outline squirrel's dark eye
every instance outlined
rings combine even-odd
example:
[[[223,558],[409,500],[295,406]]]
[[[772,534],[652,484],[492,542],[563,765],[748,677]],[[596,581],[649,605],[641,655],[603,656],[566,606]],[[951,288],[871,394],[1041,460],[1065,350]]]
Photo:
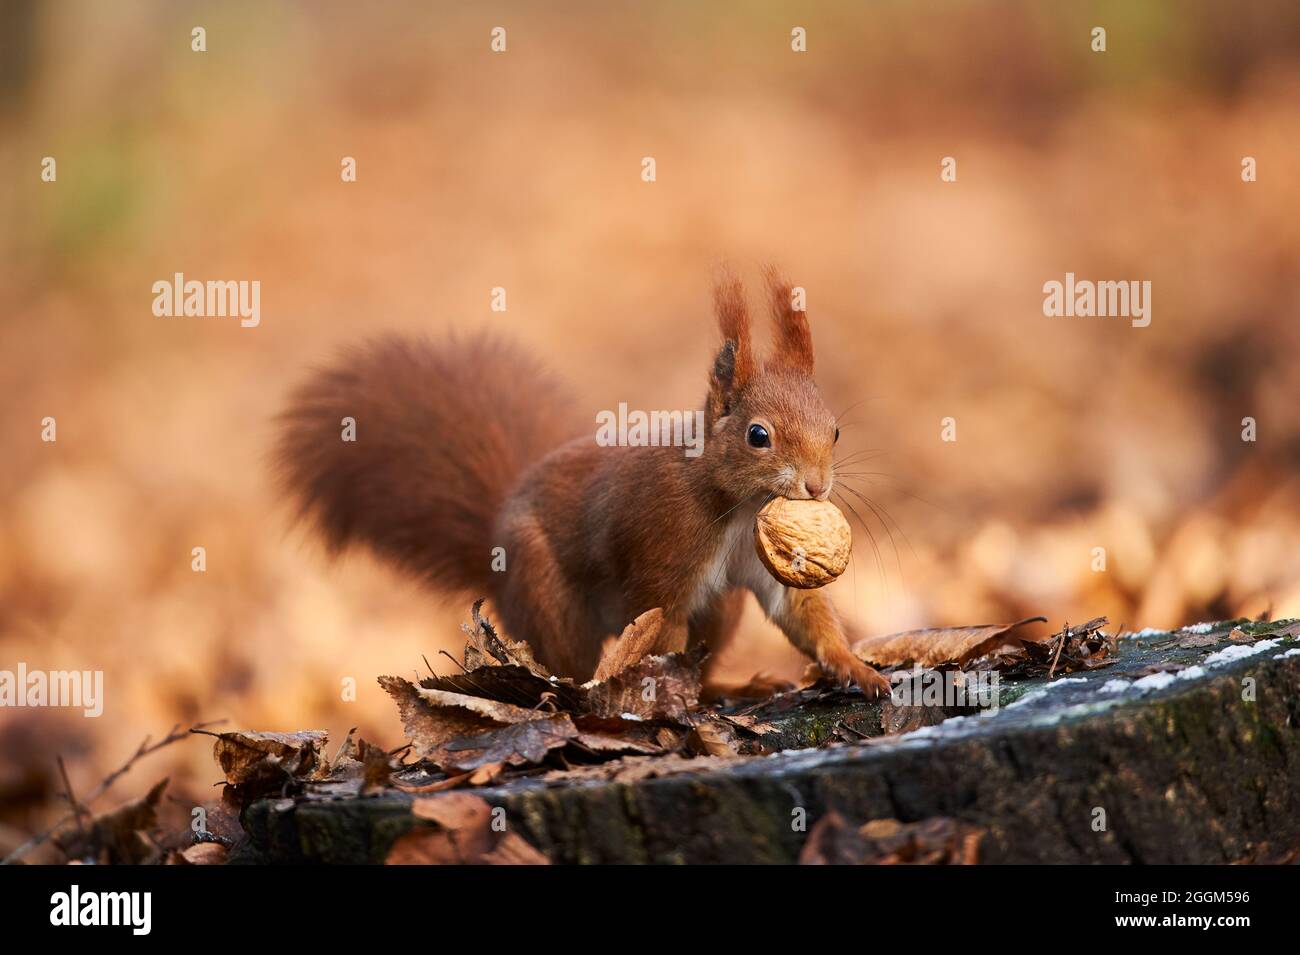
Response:
[[[834,433],[834,439],[833,443],[837,443],[840,437],[840,430],[837,426]]]
[[[747,439],[750,446],[757,448],[765,448],[771,446],[770,436],[767,430],[761,424],[750,424],[747,434]]]

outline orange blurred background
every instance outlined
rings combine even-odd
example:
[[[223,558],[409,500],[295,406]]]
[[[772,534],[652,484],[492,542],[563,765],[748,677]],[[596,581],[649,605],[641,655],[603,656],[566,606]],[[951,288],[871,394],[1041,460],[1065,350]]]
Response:
[[[843,608],[873,632],[1048,615],[1053,627],[1103,614],[1133,629],[1240,615],[1300,616],[1300,295],[1300,8],[1293,3],[767,3],[553,4],[34,2],[0,4],[0,376],[0,668],[103,669],[107,702],[99,720],[57,710],[0,710],[0,847],[57,811],[56,753],[83,793],[148,735],[200,718],[261,730],[327,729],[397,745],[402,733],[377,674],[409,674],[463,644],[456,625],[468,615],[357,553],[335,564],[290,517],[267,476],[273,418],[294,382],[345,344],[381,330],[503,329],[545,356],[576,388],[587,409],[698,407],[714,345],[708,282],[724,260],[757,285],[759,264],[773,261],[807,291],[823,391],[844,417],[844,449],[879,449],[859,486],[889,515],[857,525],[854,568],[833,586]],[[1065,275],[1152,281],[1152,325],[1134,329],[1125,318],[1044,318],[1042,284]],[[153,316],[151,284],[173,276],[261,281],[261,323]],[[171,772],[176,793],[204,799],[219,776],[206,741],[177,744],[117,785],[106,805]],[[723,674],[797,676],[804,662],[753,608]],[[1242,156],[1258,159],[1258,182],[1241,181]],[[358,182],[340,181],[342,157],[356,157]],[[40,181],[43,156],[57,158],[57,183]],[[492,27],[507,28],[507,52],[489,50]],[[957,159],[957,182],[939,181],[943,156]],[[43,417],[57,418],[58,442],[40,441]],[[207,29],[207,53],[191,52],[192,27]],[[1107,27],[1108,52],[1089,49],[1096,25]],[[488,308],[496,286],[508,289],[508,312]],[[191,571],[193,546],[207,548],[207,572]],[[793,27],[807,29],[807,53],[790,50]],[[941,419],[957,419],[957,441],[940,441]],[[1245,416],[1257,419],[1258,441],[1241,440]],[[657,182],[640,178],[645,156],[656,158]],[[1106,548],[1106,571],[1093,571],[1094,547]]]

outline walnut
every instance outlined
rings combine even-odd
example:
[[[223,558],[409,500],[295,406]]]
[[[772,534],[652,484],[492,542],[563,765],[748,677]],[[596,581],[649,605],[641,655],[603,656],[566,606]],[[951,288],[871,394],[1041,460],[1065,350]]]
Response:
[[[842,512],[834,505],[825,501],[787,499],[777,497],[758,512],[755,523],[755,543],[759,558],[776,579],[788,586],[809,589],[825,586],[843,573],[849,561],[851,546],[851,530]]]

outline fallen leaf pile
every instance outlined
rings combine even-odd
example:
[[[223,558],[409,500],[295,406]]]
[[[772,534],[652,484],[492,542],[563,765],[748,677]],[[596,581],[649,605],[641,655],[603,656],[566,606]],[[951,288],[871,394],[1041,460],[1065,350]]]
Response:
[[[1099,617],[1079,626],[1066,626],[1058,633],[1041,641],[1023,640],[1018,647],[998,653],[989,660],[990,665],[1002,671],[1007,676],[1020,678],[1046,674],[1050,678],[1058,674],[1098,668],[1114,664],[1117,638],[1102,631],[1108,619]]]
[[[468,637],[463,672],[425,678],[416,683],[392,675],[378,680],[396,702],[413,757],[448,776],[473,784],[473,773],[491,782],[504,771],[548,765],[559,768],[629,755],[664,755],[682,750],[693,736],[697,721],[692,712],[699,702],[702,652],[657,653],[664,633],[658,610],[641,615],[604,653],[595,679],[583,684],[553,676],[533,658],[526,645],[506,643],[481,613],[481,602],[473,607],[473,624],[465,628]]]
[[[702,649],[686,650],[684,632],[668,625],[659,609],[642,614],[605,647],[593,679],[583,684],[551,674],[524,644],[506,640],[482,613],[482,600],[473,606],[463,658],[456,672],[419,677],[381,676],[377,682],[394,700],[406,739],[405,745],[389,751],[350,735],[329,759],[325,732],[215,734],[214,754],[226,777],[225,802],[240,809],[263,797],[294,802],[346,798],[396,791],[415,795],[412,830],[394,844],[388,862],[546,862],[532,846],[487,824],[493,809],[470,790],[533,775],[548,785],[597,780],[628,782],[728,765],[750,756],[801,747],[851,744],[929,725],[965,711],[953,707],[864,703],[858,690],[835,685],[814,674],[802,688],[756,678],[747,685],[712,691],[702,703]],[[1019,674],[1067,672],[1106,664],[1114,642],[1101,632],[1104,617],[1044,639],[1021,636],[1021,627],[1045,621],[1038,617],[1007,624],[915,631],[861,640],[853,648],[859,656],[882,669],[923,668],[960,671],[990,666]],[[854,829],[832,814],[823,819],[804,853],[811,859],[893,862],[971,861],[979,838],[950,819],[911,825],[879,821]],[[221,848],[193,847],[172,856],[176,864],[200,864],[222,858]]]

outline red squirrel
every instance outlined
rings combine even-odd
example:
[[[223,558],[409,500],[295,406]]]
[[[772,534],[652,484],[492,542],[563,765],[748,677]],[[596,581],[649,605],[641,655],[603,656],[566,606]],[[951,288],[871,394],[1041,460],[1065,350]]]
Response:
[[[870,697],[889,693],[888,681],[852,653],[845,626],[825,592],[787,588],[765,571],[756,554],[752,535],[755,513],[771,497],[827,499],[835,480],[832,454],[840,431],[813,381],[813,345],[806,313],[793,307],[789,284],[769,269],[768,290],[776,334],[772,353],[760,364],[752,349],[748,311],[741,282],[729,275],[715,286],[715,308],[723,342],[711,366],[704,410],[704,445],[696,457],[670,446],[602,446],[573,416],[564,388],[518,348],[487,335],[435,342],[385,336],[349,353],[338,365],[313,375],[295,394],[283,417],[277,456],[285,486],[335,550],[357,541],[445,592],[490,596],[508,636],[527,642],[539,660],[557,674],[587,680],[596,668],[604,642],[645,611],[661,607],[665,626],[717,651],[737,629],[745,591],[750,591],[791,643],[837,680],[854,682]],[[355,441],[340,440],[344,417],[355,420]],[[505,571],[493,571],[494,554],[505,557]]]

